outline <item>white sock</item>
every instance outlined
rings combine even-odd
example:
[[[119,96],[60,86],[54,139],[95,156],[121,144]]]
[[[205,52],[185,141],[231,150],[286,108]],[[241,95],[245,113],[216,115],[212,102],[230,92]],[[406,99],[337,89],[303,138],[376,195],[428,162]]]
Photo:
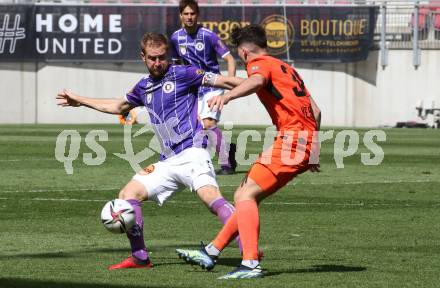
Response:
[[[257,260],[242,260],[241,264],[250,268],[255,268],[259,265],[259,261]]]
[[[206,253],[207,251],[208,255],[213,256],[217,256],[219,255],[221,251],[216,248],[212,243],[212,242],[210,243],[206,246],[205,247]]]

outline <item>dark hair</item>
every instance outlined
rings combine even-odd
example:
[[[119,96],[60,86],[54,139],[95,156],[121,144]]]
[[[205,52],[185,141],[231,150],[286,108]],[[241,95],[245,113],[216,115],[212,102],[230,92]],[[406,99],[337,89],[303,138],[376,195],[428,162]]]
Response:
[[[251,43],[256,45],[261,48],[267,48],[267,40],[265,30],[262,26],[256,25],[249,25],[242,28],[236,27],[232,30],[231,35],[231,39],[233,44],[237,47],[243,43]]]
[[[153,32],[148,32],[143,35],[140,45],[141,47],[141,52],[144,52],[146,47],[149,46],[156,46],[165,45],[168,49],[168,40],[166,36],[162,34]]]
[[[199,12],[199,8],[198,3],[196,0],[181,0],[179,3],[179,11],[181,15],[183,11],[188,5],[198,16]]]

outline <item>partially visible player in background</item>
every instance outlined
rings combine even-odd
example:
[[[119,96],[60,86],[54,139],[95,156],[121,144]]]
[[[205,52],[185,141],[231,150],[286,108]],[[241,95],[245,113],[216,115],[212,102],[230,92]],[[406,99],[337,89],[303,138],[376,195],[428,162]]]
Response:
[[[136,218],[136,224],[126,233],[130,242],[132,254],[128,259],[109,267],[110,270],[125,268],[148,268],[152,266],[144,241],[143,226],[143,218],[141,208],[141,202],[147,200],[154,200],[160,205],[175,193],[186,187],[195,192],[206,206],[224,223],[232,215],[234,208],[220,193],[209,153],[204,148],[205,133],[197,115],[197,90],[202,85],[229,88],[233,88],[244,80],[236,77],[227,77],[211,73],[194,66],[170,65],[168,57],[168,40],[164,35],[155,33],[148,33],[143,36],[141,43],[141,58],[149,70],[150,74],[139,81],[126,96],[116,99],[101,99],[79,96],[67,90],[60,91],[57,96],[57,104],[64,107],[71,107],[85,106],[105,113],[116,114],[125,114],[133,108],[145,106],[149,114],[151,123],[162,148],[160,161],[148,167],[134,176],[119,193],[119,198],[126,200],[134,207]]]
[[[222,42],[218,36],[211,30],[202,27],[198,24],[199,8],[197,0],[181,0],[179,4],[180,19],[183,27],[172,34],[171,39],[171,50],[173,61],[182,60],[186,64],[190,64],[199,67],[205,71],[220,74],[219,64],[217,58],[220,57],[227,62],[228,76],[235,76],[236,70],[236,63],[229,50]],[[232,143],[227,146],[224,140],[222,132],[217,125],[220,119],[220,111],[211,111],[208,106],[207,101],[212,97],[223,94],[223,90],[218,88],[201,86],[199,90],[199,107],[198,105],[199,116],[202,120],[204,128],[213,132],[216,140],[216,151],[219,157],[221,168],[218,174],[225,175],[234,174],[237,165],[235,159],[236,146]]]
[[[278,191],[296,176],[306,171],[319,172],[319,166],[317,156],[311,155],[312,143],[316,143],[314,137],[320,126],[321,113],[296,70],[288,64],[267,54],[267,42],[264,27],[252,25],[233,30],[232,39],[237,48],[239,57],[246,65],[249,78],[239,85],[221,97],[217,96],[209,100],[209,105],[215,110],[221,110],[225,104],[234,99],[256,93],[260,100],[264,105],[277,129],[278,133],[272,146],[259,157],[250,169],[247,176],[235,192],[234,197],[236,212],[232,215],[214,240],[206,246],[202,246],[200,250],[190,250],[180,249],[176,251],[185,261],[197,264],[205,268],[212,269],[219,254],[238,233],[242,242],[243,249],[241,266],[220,278],[225,279],[250,278],[259,278],[265,276],[259,264],[258,250],[259,234],[260,227],[258,206],[261,201]]]

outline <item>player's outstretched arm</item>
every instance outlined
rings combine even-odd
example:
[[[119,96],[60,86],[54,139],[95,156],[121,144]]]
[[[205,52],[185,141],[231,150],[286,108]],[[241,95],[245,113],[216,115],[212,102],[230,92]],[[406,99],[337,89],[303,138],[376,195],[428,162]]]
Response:
[[[128,111],[133,108],[124,98],[112,99],[102,99],[86,97],[81,96],[74,93],[65,89],[58,93],[56,97],[57,101],[57,105],[63,107],[74,107],[85,106],[101,112],[112,114],[122,114]]]
[[[202,84],[203,86],[214,87],[225,89],[232,89],[237,86],[244,82],[247,79],[237,77],[225,76],[218,74],[217,74],[210,72],[206,72],[203,77]]]
[[[212,86],[216,87],[230,90],[236,87],[245,81],[246,79],[238,77],[230,76],[217,75],[217,78],[215,84]]]

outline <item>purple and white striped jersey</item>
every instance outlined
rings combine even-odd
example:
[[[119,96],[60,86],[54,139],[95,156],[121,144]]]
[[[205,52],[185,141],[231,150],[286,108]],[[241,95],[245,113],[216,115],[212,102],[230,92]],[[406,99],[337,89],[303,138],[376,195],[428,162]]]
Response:
[[[208,29],[199,26],[196,33],[192,34],[188,34],[186,30],[182,28],[174,32],[171,37],[171,54],[173,60],[183,59],[186,64],[190,64],[198,67],[203,70],[217,74],[220,74],[219,64],[217,58],[218,57],[224,57],[230,53],[229,49],[225,46],[217,34]],[[199,91],[199,96],[202,96],[206,93],[217,89],[219,88],[205,87],[201,87]]]
[[[186,149],[192,147],[202,147],[201,141],[197,137],[203,129],[197,114],[197,92],[203,81],[205,71],[194,66],[170,65],[164,76],[160,78],[154,78],[150,76],[145,77],[139,81],[131,91],[127,93],[125,98],[127,102],[134,106],[145,106],[149,114],[152,126],[161,144],[161,161],[181,152]]]

